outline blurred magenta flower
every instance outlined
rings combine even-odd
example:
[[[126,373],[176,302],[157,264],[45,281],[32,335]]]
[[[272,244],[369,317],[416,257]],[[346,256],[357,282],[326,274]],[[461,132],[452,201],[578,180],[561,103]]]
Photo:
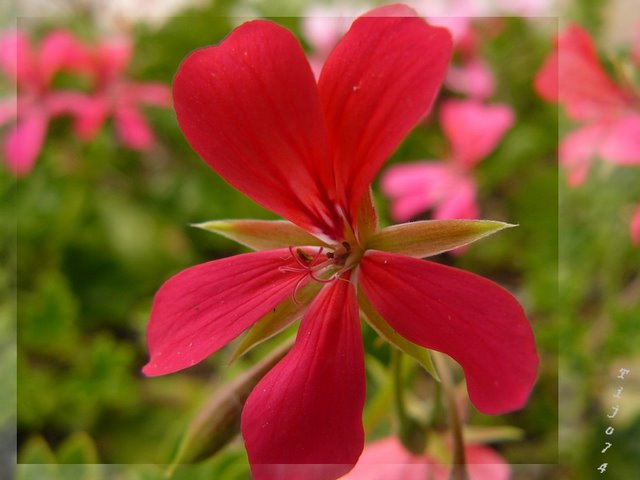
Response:
[[[250,328],[247,338],[258,341],[273,335],[303,317],[293,349],[254,388],[242,412],[242,431],[254,478],[330,479],[346,473],[356,462],[365,442],[361,417],[365,399],[364,355],[360,329],[359,306],[368,311],[367,319],[381,335],[399,348],[415,353],[418,345],[448,353],[464,367],[471,401],[484,413],[495,414],[520,408],[526,401],[535,379],[538,361],[531,329],[517,300],[500,286],[470,273],[415,258],[461,246],[508,226],[499,222],[465,221],[419,222],[378,230],[369,187],[377,171],[417,122],[429,111],[443,80],[452,49],[448,31],[428,25],[406,6],[394,5],[377,9],[357,19],[326,61],[317,84],[300,45],[289,31],[271,22],[258,20],[242,24],[218,45],[195,51],[182,64],[174,80],[174,102],[180,126],[191,145],[221,177],[258,203],[292,221],[222,220],[201,225],[259,250],[190,267],[168,280],[155,295],[146,337],[151,358],[142,371],[151,376],[174,372],[197,364]]]
[[[394,165],[383,174],[381,181],[381,190],[391,199],[391,217],[397,221],[406,221],[430,209],[434,210],[433,219],[460,218],[478,218],[479,208],[476,201],[476,183],[473,177],[473,170],[479,162],[493,151],[505,133],[513,124],[514,116],[511,108],[504,104],[487,105],[475,100],[448,100],[443,102],[440,111],[440,119],[443,131],[450,143],[451,151],[448,159],[443,161],[425,161]]]
[[[50,119],[59,115],[73,113],[80,97],[76,92],[56,90],[51,86],[54,75],[63,69],[70,67],[70,61],[77,52],[77,43],[69,32],[58,30],[47,35],[42,41],[39,48],[33,48],[25,32],[19,31],[4,32],[0,37],[0,69],[17,87],[17,96],[6,97],[0,100],[0,127],[15,119],[16,123],[5,135],[3,142],[3,155],[8,169],[14,174],[20,176],[28,174],[32,169],[43,145]]]
[[[92,140],[109,117],[113,117],[117,134],[120,141],[126,147],[137,150],[147,150],[153,145],[154,137],[152,131],[140,110],[140,105],[150,105],[168,108],[171,104],[171,95],[168,86],[157,82],[135,82],[125,78],[125,70],[131,60],[133,53],[133,46],[129,40],[122,38],[103,39],[96,46],[85,46],[82,57],[76,61],[76,67],[90,76],[92,83],[92,92],[84,97],[76,106],[77,119],[75,125],[76,132],[84,140]]]
[[[559,151],[560,164],[567,170],[569,185],[576,186],[584,182],[594,157],[619,165],[640,165],[640,97],[626,87],[613,82],[602,67],[588,32],[576,25],[570,25],[557,39],[555,49],[536,76],[535,87],[540,96],[546,100],[561,103],[569,117],[583,125],[561,140]]]
[[[389,437],[367,444],[354,469],[341,479],[348,480],[448,480],[451,468],[435,457],[428,454],[416,455],[406,450],[399,440],[394,437]],[[470,480],[508,480],[510,476],[510,467],[501,456],[491,449],[480,445],[466,445],[465,452],[468,473]]]

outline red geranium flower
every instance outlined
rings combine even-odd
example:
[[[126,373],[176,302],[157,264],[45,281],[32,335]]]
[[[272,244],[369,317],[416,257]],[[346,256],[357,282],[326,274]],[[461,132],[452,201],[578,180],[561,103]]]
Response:
[[[254,200],[291,221],[218,221],[203,225],[260,250],[191,267],[169,279],[155,295],[148,332],[149,362],[144,368],[146,375],[161,375],[195,365],[250,328],[249,343],[271,335],[302,317],[296,342],[289,354],[258,383],[246,402],[242,416],[242,432],[255,478],[335,478],[353,468],[363,448],[364,436],[361,418],[365,397],[364,351],[361,338],[359,307],[366,311],[368,321],[391,343],[417,357],[425,355],[420,346],[443,351],[458,361],[466,372],[470,398],[481,411],[494,414],[516,409],[525,404],[536,375],[537,358],[531,329],[518,302],[505,289],[476,275],[416,258],[458,247],[507,226],[498,222],[452,220],[415,223],[378,230],[368,186],[385,160],[430,108],[443,79],[452,49],[448,31],[429,26],[404,5],[379,8],[357,19],[327,60],[317,84],[299,42],[286,29],[265,20],[243,23],[218,45],[193,52],[182,64],[174,82],[174,102],[180,126],[194,149],[226,180]]]

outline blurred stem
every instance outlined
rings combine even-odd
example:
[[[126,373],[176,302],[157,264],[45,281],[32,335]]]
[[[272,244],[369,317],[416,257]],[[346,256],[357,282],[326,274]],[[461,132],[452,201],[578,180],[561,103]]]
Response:
[[[214,395],[207,401],[189,427],[171,463],[165,472],[165,477],[171,478],[178,466],[182,463],[190,463],[207,458],[218,452],[237,435],[240,427],[240,416],[245,403],[252,390],[265,374],[287,354],[294,344],[294,338],[287,340],[253,366],[227,385],[216,388]]]
[[[433,380],[434,388],[434,402],[433,406],[429,415],[430,421],[429,423],[431,427],[437,429],[441,427],[444,428],[444,404],[442,398],[443,396],[442,385],[441,381],[437,381]]]
[[[393,347],[392,352],[392,374],[394,386],[394,401],[398,418],[400,423],[399,434],[400,441],[407,450],[415,454],[419,455],[423,454],[426,444],[426,429],[407,413],[404,398],[404,393],[403,368],[402,361],[403,353],[399,350]]]
[[[469,480],[466,465],[462,424],[458,411],[454,387],[451,373],[446,358],[438,352],[433,352],[433,358],[441,378],[442,390],[446,399],[448,406],[450,426],[452,431],[453,447],[453,452],[452,467],[449,480]]]
[[[407,424],[407,417],[403,394],[402,365],[402,352],[395,348],[392,348],[392,372],[394,388],[394,399],[396,410],[401,426]]]

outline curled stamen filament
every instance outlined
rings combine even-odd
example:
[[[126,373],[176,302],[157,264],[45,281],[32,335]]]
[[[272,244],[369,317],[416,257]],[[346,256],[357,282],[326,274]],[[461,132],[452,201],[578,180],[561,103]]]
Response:
[[[326,261],[314,265],[324,250],[321,246],[313,257],[312,257],[299,248],[295,253],[291,245],[289,251],[293,259],[299,266],[282,266],[277,269],[284,273],[303,273],[297,281],[293,290],[292,299],[296,306],[300,304],[297,295],[303,282],[309,277],[314,281],[321,283],[331,283],[336,277],[336,271],[327,278],[322,278],[319,276],[334,266],[332,259],[328,255]]]

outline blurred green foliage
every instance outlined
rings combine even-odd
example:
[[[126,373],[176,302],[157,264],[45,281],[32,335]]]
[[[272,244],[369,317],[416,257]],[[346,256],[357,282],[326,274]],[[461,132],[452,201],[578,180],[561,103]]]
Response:
[[[55,121],[33,174],[17,183],[1,172],[1,225],[17,237],[0,245],[5,263],[0,269],[0,285],[6,292],[17,291],[17,302],[10,297],[0,307],[0,338],[11,340],[13,310],[17,303],[18,334],[18,405],[19,479],[160,480],[192,418],[215,390],[270,350],[274,343],[261,346],[228,368],[226,361],[234,346],[183,373],[147,379],[139,372],[146,359],[144,333],[153,294],[170,275],[190,265],[244,251],[230,241],[187,226],[191,223],[220,218],[276,218],[223,182],[187,145],[170,110],[147,111],[159,140],[157,146],[146,155],[128,151],[117,145],[110,125],[89,145],[79,143],[66,120]],[[583,187],[569,190],[557,169],[558,109],[541,101],[532,90],[532,78],[550,50],[556,20],[504,18],[495,22],[496,37],[488,38],[481,48],[500,82],[494,100],[512,104],[517,120],[499,148],[477,168],[482,216],[521,225],[473,246],[461,257],[442,255],[437,259],[497,280],[520,298],[535,330],[541,361],[540,379],[526,409],[500,418],[472,414],[473,425],[514,425],[525,433],[522,441],[493,445],[512,463],[553,464],[558,462],[558,362],[566,374],[560,386],[570,392],[561,414],[570,431],[562,433],[561,457],[569,462],[563,475],[547,470],[518,478],[597,478],[594,463],[609,403],[599,392],[612,381],[609,365],[639,354],[640,334],[636,326],[640,291],[640,250],[631,247],[627,233],[632,206],[640,197],[640,170],[610,168],[598,164]],[[133,30],[137,52],[128,74],[134,79],[170,82],[182,59],[193,49],[218,42],[236,25],[234,0],[220,0],[208,6],[186,9],[158,29],[140,25]],[[368,327],[364,327],[369,389],[364,420],[368,433],[380,437],[396,427],[389,416],[391,397],[385,375],[390,351]],[[248,478],[248,465],[239,440],[202,464],[178,467],[174,479]],[[433,114],[400,146],[390,163],[440,157],[447,147]],[[638,453],[631,445],[638,435],[639,413],[620,428],[618,439],[627,446],[613,450],[609,463],[622,465]],[[0,351],[0,382],[9,386],[15,358],[9,342]],[[407,371],[416,396],[433,394],[433,386],[417,368]],[[66,26],[88,38],[96,38],[86,17],[69,18]],[[389,223],[386,200],[375,191],[382,222]],[[299,36],[299,17],[279,18]],[[589,7],[581,14],[596,25],[597,9]],[[11,389],[0,396],[0,407],[12,400]],[[40,33],[60,21],[46,21],[35,30]],[[291,2],[292,15],[302,14],[299,3]],[[562,124],[561,135],[573,126]],[[11,420],[0,416],[0,425]]]

